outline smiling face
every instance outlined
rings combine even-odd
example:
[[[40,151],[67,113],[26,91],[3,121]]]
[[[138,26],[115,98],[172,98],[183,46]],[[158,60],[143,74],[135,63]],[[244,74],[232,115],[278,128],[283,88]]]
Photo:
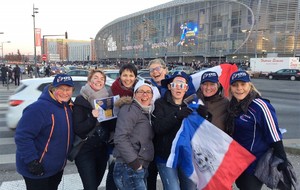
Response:
[[[56,100],[60,102],[67,102],[71,99],[73,92],[73,90],[74,88],[70,86],[66,85],[59,85],[59,86],[53,89],[53,94]]]
[[[105,76],[102,74],[104,73],[96,72],[92,75],[91,79],[88,82],[88,83],[93,90],[98,91],[102,89],[105,85]]]
[[[149,68],[151,78],[158,84],[160,85],[161,80],[165,79],[166,73],[167,73],[167,69],[164,67],[159,63],[154,63],[150,65]]]
[[[234,97],[236,98],[238,102],[242,101],[249,93],[251,89],[251,84],[252,83],[248,82],[237,81],[233,83],[230,87],[231,92]]]
[[[186,79],[182,77],[175,77],[171,83],[169,85],[168,83],[168,88],[171,92],[172,96],[173,99],[176,104],[181,104],[184,96],[187,90],[188,90],[188,86],[186,82]]]
[[[135,83],[136,79],[136,77],[134,73],[134,72],[131,71],[127,69],[126,69],[121,73],[120,78],[120,79],[123,85],[128,88],[132,88]]]
[[[206,97],[210,97],[216,94],[218,90],[219,85],[217,84],[219,83],[215,83],[207,81],[207,82],[202,83],[200,86],[202,92],[205,98]]]
[[[151,103],[153,95],[152,89],[148,86],[144,85],[138,88],[134,94],[134,97],[141,105],[145,106],[149,106]]]

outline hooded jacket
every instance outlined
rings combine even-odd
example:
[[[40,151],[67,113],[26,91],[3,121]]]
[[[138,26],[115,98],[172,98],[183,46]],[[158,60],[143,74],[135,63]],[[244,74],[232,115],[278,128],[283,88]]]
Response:
[[[152,127],[150,123],[150,112],[148,113],[145,112],[136,101],[129,97],[123,97],[114,105],[120,107],[114,136],[114,142],[115,146],[113,154],[116,158],[116,162],[126,163],[135,170],[141,165],[146,169],[154,157],[154,147],[152,141],[154,134]]]
[[[37,179],[49,177],[63,170],[67,161],[67,156],[73,141],[72,116],[72,102],[58,102],[49,90],[49,85],[44,88],[44,89],[37,101],[26,107],[16,129],[15,140],[17,146],[16,155],[16,161],[17,171],[22,175],[29,178]],[[27,164],[34,160],[38,160],[42,163],[45,172],[43,176],[36,176],[30,173],[27,168]]]

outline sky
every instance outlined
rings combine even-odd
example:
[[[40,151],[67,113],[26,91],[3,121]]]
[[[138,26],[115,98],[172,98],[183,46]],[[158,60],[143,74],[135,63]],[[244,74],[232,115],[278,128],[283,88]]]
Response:
[[[101,0],[38,0],[34,1],[30,0],[1,0],[0,13],[0,33],[2,32],[5,34],[0,34],[0,47],[3,41],[3,54],[5,55],[10,53],[17,54],[18,49],[22,55],[34,55],[34,46],[33,13],[33,7],[38,8],[38,13],[35,14],[35,28],[41,28],[41,37],[44,35],[63,35],[67,30],[68,34],[68,39],[81,40],[90,40],[90,38],[95,38],[96,35],[101,28],[112,21],[118,18],[171,1],[171,0],[109,0],[107,1]],[[39,56],[42,50],[38,46],[36,52]],[[57,38],[64,38],[62,37],[54,37]],[[9,41],[11,43],[5,43]]]

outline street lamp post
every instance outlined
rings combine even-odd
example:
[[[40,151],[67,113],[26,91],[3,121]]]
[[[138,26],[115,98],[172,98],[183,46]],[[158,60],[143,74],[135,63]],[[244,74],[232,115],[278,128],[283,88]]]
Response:
[[[35,72],[35,76],[37,79],[37,67],[36,52],[36,39],[35,24],[35,14],[38,13],[38,8],[35,8],[33,3],[33,12],[32,16],[33,18],[33,22],[34,38],[34,58]]]
[[[2,60],[2,63],[4,63],[4,53],[3,55],[4,45],[2,44],[7,43],[12,43],[9,41],[4,41],[6,42],[1,42],[1,48],[2,52],[1,56]]]

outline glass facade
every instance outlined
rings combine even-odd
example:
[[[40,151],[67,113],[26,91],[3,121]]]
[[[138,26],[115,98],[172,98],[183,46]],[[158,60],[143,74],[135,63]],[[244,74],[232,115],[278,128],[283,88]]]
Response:
[[[234,61],[248,60],[252,57],[264,57],[269,55],[283,57],[287,57],[300,56],[299,27],[299,16],[300,4],[299,0],[199,0],[177,0],[119,18],[109,23],[100,30],[95,38],[95,46],[96,56],[98,60],[112,59],[151,59],[158,57],[179,61],[179,62],[187,59],[193,60],[206,61],[215,60],[236,62]]]

